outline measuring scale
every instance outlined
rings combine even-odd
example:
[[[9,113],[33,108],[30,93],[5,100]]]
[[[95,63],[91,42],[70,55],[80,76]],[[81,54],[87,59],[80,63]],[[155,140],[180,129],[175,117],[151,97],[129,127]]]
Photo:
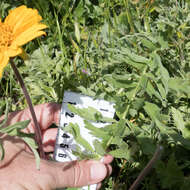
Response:
[[[64,95],[63,100],[61,111],[60,123],[57,135],[55,149],[54,154],[54,158],[56,161],[63,162],[77,160],[77,158],[73,153],[72,155],[72,150],[76,150],[76,142],[72,135],[64,130],[64,126],[65,127],[70,124],[68,123],[73,123],[73,124],[77,123],[80,129],[80,133],[82,137],[86,139],[93,148],[93,141],[98,138],[92,136],[89,132],[89,130],[84,127],[84,119],[82,118],[78,115],[71,112],[68,108],[67,104],[71,104],[75,106],[77,108],[85,108],[92,107],[94,108],[101,113],[103,117],[113,118],[115,113],[114,104],[109,102],[102,99],[93,99],[93,97],[88,96],[68,91],[65,91]],[[96,184],[88,186],[82,187],[81,186],[81,190],[96,190],[97,185]],[[100,123],[102,122],[96,123],[92,122],[93,125],[97,127],[103,127],[110,123]],[[79,145],[77,145],[81,147],[81,150],[84,150],[84,148]]]

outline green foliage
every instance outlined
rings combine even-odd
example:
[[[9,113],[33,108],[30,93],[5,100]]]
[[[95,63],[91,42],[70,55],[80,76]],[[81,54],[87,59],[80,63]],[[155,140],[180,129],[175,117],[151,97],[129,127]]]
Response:
[[[30,58],[23,63],[20,59],[16,59],[17,66],[22,74],[34,104],[55,101],[61,103],[64,91],[68,89],[114,102],[117,116],[109,125],[103,128],[98,128],[89,123],[89,119],[95,121],[103,119],[100,114],[90,108],[81,110],[69,107],[75,112],[86,119],[85,126],[95,136],[102,140],[94,142],[97,152],[96,156],[100,157],[104,152],[111,153],[116,158],[113,164],[113,175],[104,181],[101,189],[128,189],[135,179],[151,158],[158,144],[162,144],[164,148],[161,159],[151,172],[141,184],[140,189],[188,189],[190,166],[189,158],[190,150],[190,96],[190,42],[189,38],[190,22],[190,1],[162,0],[115,0],[111,1],[105,0],[93,1],[87,0],[67,1],[49,0],[31,1],[25,0],[17,1],[7,0],[0,3],[0,16],[5,17],[10,9],[22,4],[38,9],[48,27],[47,36],[29,43],[25,48]],[[6,107],[5,97],[9,97],[12,101],[10,112],[27,106],[24,98],[9,66],[8,65],[0,84],[0,114],[4,114]],[[80,131],[75,123],[70,130],[75,135],[77,142],[83,144],[87,150],[91,150],[86,141],[80,137]]]
[[[84,139],[80,134],[80,129],[78,125],[79,124],[72,124],[72,123],[68,125],[69,126],[65,128],[65,130],[71,133],[74,137],[74,138],[78,144],[80,144],[89,152],[93,154],[94,152],[93,148],[91,147],[87,140]]]
[[[18,122],[14,124],[9,126],[3,127],[3,125],[1,126],[0,131],[1,134],[6,134],[10,136],[16,136],[20,138],[30,147],[33,152],[35,156],[36,162],[36,166],[38,170],[40,166],[40,159],[39,155],[37,151],[37,147],[36,143],[34,139],[34,135],[32,134],[27,134],[20,131],[27,127],[30,122],[30,120],[27,120],[25,121]],[[0,142],[1,159],[5,158],[4,157],[5,151],[2,143]],[[6,119],[0,124],[4,124],[7,119]]]
[[[111,118],[103,117],[101,113],[96,110],[95,108],[91,107],[81,109],[79,108],[75,108],[73,105],[69,104],[68,103],[68,107],[71,112],[73,112],[83,118],[90,121],[95,122],[114,122],[115,120]]]
[[[181,185],[183,184],[184,176],[184,175],[177,163],[173,155],[172,155],[166,164],[162,162],[160,162],[157,166],[157,170],[161,183],[161,187],[164,189],[168,188],[169,189],[180,189]],[[165,172],[162,171],[164,170]]]

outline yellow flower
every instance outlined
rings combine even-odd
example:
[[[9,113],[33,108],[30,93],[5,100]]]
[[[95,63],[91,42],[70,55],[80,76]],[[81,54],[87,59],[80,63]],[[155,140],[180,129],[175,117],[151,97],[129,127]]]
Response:
[[[43,24],[39,22],[43,19],[42,18],[38,13],[38,11],[34,9],[28,8],[25,6],[21,6],[17,8],[14,8],[16,9],[10,11],[8,16],[5,18],[4,22],[0,21],[0,77],[1,79],[2,75],[4,69],[8,63],[10,58],[15,56],[20,55],[24,52],[21,46],[34,39],[42,35],[43,35],[47,34],[42,30],[48,27],[44,24]]]

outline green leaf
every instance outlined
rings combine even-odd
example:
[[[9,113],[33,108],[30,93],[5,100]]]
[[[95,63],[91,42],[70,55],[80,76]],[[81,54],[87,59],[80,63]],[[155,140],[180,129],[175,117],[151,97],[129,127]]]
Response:
[[[144,106],[145,100],[144,98],[136,98],[134,102],[132,102],[133,107],[137,112],[139,110]]]
[[[142,70],[144,68],[145,64],[144,63],[136,62],[130,59],[130,58],[126,56],[122,56],[122,57],[116,54],[115,57],[110,61],[118,63],[124,63],[128,65],[130,65],[135,68],[139,70]]]
[[[95,92],[88,88],[85,88],[84,86],[80,86],[76,88],[81,91],[82,94],[94,97],[96,95]]]
[[[35,141],[31,136],[30,134],[21,133],[20,132],[19,137],[23,138],[21,139],[24,140],[24,141],[31,149],[34,154],[36,162],[36,165],[37,169],[40,169],[40,157],[37,150],[38,147]]]
[[[122,47],[121,49],[123,54],[124,53],[127,54],[129,58],[133,61],[138,63],[149,64],[150,60],[142,56],[140,56],[132,52],[127,48]]]
[[[185,123],[182,116],[181,112],[173,107],[171,109],[173,118],[174,120],[174,122],[178,130],[182,132],[183,137],[185,138],[186,133],[185,135],[184,131],[185,127]]]
[[[104,128],[100,128],[96,127],[91,123],[85,120],[84,119],[85,127],[86,128],[91,132],[89,133],[96,137],[100,138],[104,138],[110,135],[109,134],[109,133],[104,130]]]
[[[126,148],[121,147],[123,148],[119,148],[115,150],[110,151],[108,154],[109,154],[116,158],[123,158],[127,160],[131,159],[130,158],[130,154],[129,149],[125,147]]]
[[[128,120],[126,120],[126,124],[129,126],[126,128],[125,134],[128,135],[132,134],[136,136],[142,132],[142,129],[141,128],[130,121]]]
[[[167,95],[168,91],[168,84],[169,78],[170,80],[169,74],[167,70],[162,64],[160,56],[156,53],[154,52],[152,55],[155,62],[157,63],[158,67],[159,67],[161,80],[164,86],[165,92]]]
[[[145,38],[142,38],[141,41],[142,44],[150,50],[153,51],[157,49],[156,45],[151,41]]]
[[[144,91],[147,87],[148,79],[148,77],[146,75],[142,75],[142,77],[140,79],[140,85]]]
[[[147,102],[145,102],[145,104],[144,108],[146,112],[151,118],[153,120],[160,119],[160,111],[161,109],[155,104]]]
[[[85,10],[84,8],[84,4],[83,1],[80,1],[77,5],[77,6],[74,10],[73,14],[76,18],[81,19],[82,19],[82,16]]]
[[[162,162],[159,163],[156,168],[159,178],[161,182],[162,188],[167,188],[171,189],[171,188],[175,189],[179,189],[180,187],[183,183],[184,176],[182,171],[178,165],[177,161],[175,159],[174,155],[172,155],[166,164]]]
[[[110,75],[105,75],[104,78],[108,83],[113,85],[114,88],[124,88],[128,89],[135,88],[136,86],[136,82],[131,80],[120,80],[113,78],[113,76],[109,74]]]
[[[38,147],[37,146],[34,139],[33,140],[34,135],[32,134],[30,134],[22,133],[21,130],[27,127],[30,122],[30,120],[28,120],[24,121],[18,122],[5,128],[0,129],[1,134],[2,133],[5,133],[11,136],[17,136],[21,138],[21,139],[25,141],[26,144],[30,147],[34,154],[36,162],[36,166],[38,170],[40,167],[40,158],[38,153],[37,150]],[[0,148],[2,152],[2,156],[0,157],[4,156],[4,152],[2,150],[3,147],[0,147]]]
[[[162,84],[158,82],[157,84],[156,84],[160,94],[163,100],[164,99],[165,100],[167,96],[166,92]]]
[[[118,137],[120,136],[116,136],[112,138],[110,144],[115,145],[117,145],[119,147],[124,147],[122,148],[126,147],[128,150],[128,145],[127,144],[123,139],[123,138]]]
[[[156,145],[155,144],[151,138],[152,137],[148,137],[147,134],[144,134],[142,133],[140,134],[136,137],[139,144],[144,154],[149,155],[153,155],[156,149]]]
[[[165,40],[163,36],[158,36],[156,37],[158,42],[161,46],[161,48],[162,50],[167,49],[169,45],[167,40]]]
[[[161,101],[163,101],[161,96],[160,96],[159,92],[155,90],[154,86],[153,86],[151,81],[149,80],[147,84],[146,92],[147,92],[150,97],[153,97],[153,95]]]
[[[80,43],[80,34],[79,25],[76,21],[74,24],[75,30],[75,35],[78,43]]]
[[[121,138],[126,136],[126,134],[130,134],[127,132],[129,132],[129,128],[126,125],[126,121],[124,119],[120,119],[117,123],[112,123],[114,124],[104,126],[102,129],[102,130],[106,131],[109,135],[114,137],[117,136]]]
[[[186,139],[190,140],[190,124],[188,121],[187,123],[186,121],[185,126],[183,133],[185,135],[183,135],[185,139]]]
[[[77,108],[73,105],[69,104],[67,104],[70,111],[74,113],[87,120],[96,122],[97,120],[97,118],[101,118],[102,116],[102,114],[96,110],[96,109],[92,107],[84,108]]]
[[[135,79],[133,78],[139,77],[133,74],[127,74],[129,73],[125,74],[119,74],[113,73],[112,75],[108,75],[108,76],[112,76],[115,80],[127,82],[131,82],[131,80]]]
[[[120,119],[118,123],[117,121],[117,125],[113,131],[113,136],[124,137],[125,137],[126,133],[126,129],[128,131],[126,124],[126,121],[124,119]]]
[[[101,122],[114,122],[115,120],[111,118],[105,117],[103,117],[101,113],[97,110],[94,108],[89,106],[88,108],[77,108],[73,105],[69,104],[67,104],[70,111],[89,121],[99,122],[103,121]]]
[[[4,149],[3,145],[0,141],[0,160],[3,160],[5,152]]]
[[[6,123],[8,118],[9,106],[9,102],[6,98],[6,107],[4,120],[0,123],[0,128],[2,128]]]
[[[182,93],[189,94],[190,92],[190,80],[179,78],[175,77],[177,78],[170,78],[168,82],[168,84],[169,88],[176,92],[180,94]]]
[[[2,133],[6,133],[12,136],[17,136],[20,130],[21,130],[27,127],[30,122],[30,120],[28,120],[24,121],[18,122],[12,125],[8,126],[4,128],[1,128],[0,131]]]
[[[95,150],[97,153],[98,154],[102,156],[103,156],[107,153],[106,152],[103,147],[101,143],[100,144],[100,140],[99,142],[96,138],[93,142],[93,143]]]
[[[170,138],[177,144],[179,144],[183,146],[187,149],[190,150],[190,140],[185,139],[182,135],[178,134],[176,131],[172,130],[167,130],[166,132],[167,136],[168,134]]]
[[[90,153],[94,153],[94,150],[88,142],[88,141],[83,138],[80,133],[80,129],[78,125],[79,124],[75,124],[71,123],[63,129],[66,131],[67,131],[73,135],[75,140],[76,140],[76,142],[83,146],[86,150],[92,152]]]
[[[187,176],[184,180],[184,182],[182,186],[181,185],[180,190],[188,189],[190,186],[190,178],[188,177]]]

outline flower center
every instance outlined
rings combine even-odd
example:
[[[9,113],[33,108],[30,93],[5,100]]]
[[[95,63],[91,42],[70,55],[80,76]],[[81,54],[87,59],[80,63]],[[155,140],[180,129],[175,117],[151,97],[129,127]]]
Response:
[[[4,23],[1,23],[0,21],[0,50],[3,48],[9,47],[10,46],[13,39],[12,30],[10,26]]]

